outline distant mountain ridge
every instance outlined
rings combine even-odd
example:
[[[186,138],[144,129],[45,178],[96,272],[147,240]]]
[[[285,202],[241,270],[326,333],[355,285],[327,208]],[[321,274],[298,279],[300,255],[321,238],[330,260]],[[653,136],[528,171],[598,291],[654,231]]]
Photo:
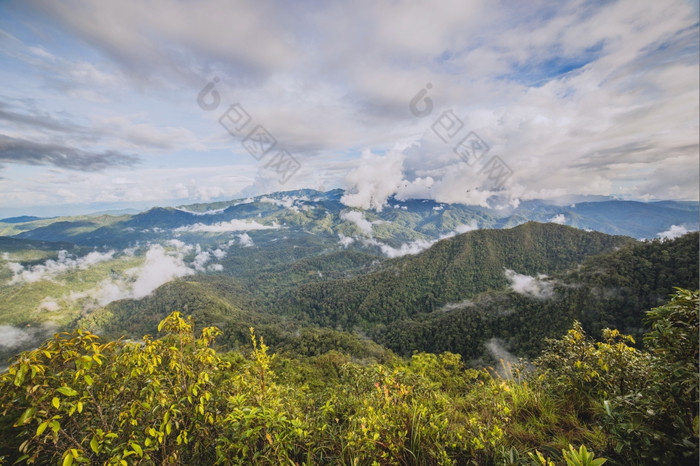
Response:
[[[136,214],[89,216],[77,218],[57,218],[47,224],[47,219],[21,221],[19,217],[11,220],[13,231],[22,230],[11,237],[48,241],[65,241],[87,246],[110,245],[124,247],[141,242],[156,241],[184,236],[210,238],[219,233],[247,230],[243,227],[236,231],[233,226],[220,225],[217,231],[200,227],[197,235],[197,225],[218,225],[235,220],[242,220],[268,226],[276,225],[287,233],[298,235],[312,235],[323,244],[337,241],[338,234],[360,237],[343,213],[354,210],[340,203],[344,192],[340,189],[324,192],[306,189],[271,194],[245,199],[195,204],[177,207],[158,207]],[[644,202],[612,200],[574,204],[564,206],[538,200],[522,201],[517,208],[497,209],[415,199],[401,200],[391,197],[381,211],[361,211],[362,218],[371,224],[372,233],[363,236],[374,238],[394,247],[409,241],[439,239],[462,225],[473,224],[479,228],[509,228],[530,221],[559,223],[582,229],[593,230],[609,234],[630,236],[639,239],[652,239],[674,226],[689,231],[698,230],[700,211],[697,203],[672,201]],[[247,234],[264,236],[264,232],[255,231]],[[181,230],[191,226],[191,232]]]

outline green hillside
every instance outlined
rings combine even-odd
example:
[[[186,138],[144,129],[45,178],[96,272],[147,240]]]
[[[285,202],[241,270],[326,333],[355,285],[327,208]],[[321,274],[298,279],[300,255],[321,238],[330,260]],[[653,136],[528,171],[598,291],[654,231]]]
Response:
[[[594,232],[586,232],[561,225],[528,223],[508,230],[478,230],[440,241],[422,254],[387,261],[382,265],[381,270],[350,279],[303,285],[279,301],[276,307],[280,312],[307,317],[312,321],[325,326],[339,326],[348,330],[359,324],[366,328],[375,324],[385,324],[421,313],[431,312],[445,304],[462,301],[485,291],[503,289],[508,283],[503,268],[530,275],[562,271],[583,261],[585,257],[604,252],[634,241],[630,238],[610,236]]]

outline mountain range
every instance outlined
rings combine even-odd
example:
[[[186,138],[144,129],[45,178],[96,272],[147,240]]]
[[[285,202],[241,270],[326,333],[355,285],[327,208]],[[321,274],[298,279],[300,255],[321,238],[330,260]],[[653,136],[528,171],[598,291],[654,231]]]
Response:
[[[402,355],[417,350],[458,352],[474,361],[511,351],[520,356],[536,355],[543,335],[555,337],[577,319],[597,331],[612,323],[635,335],[641,334],[643,309],[663,301],[674,285],[697,289],[697,235],[687,233],[698,229],[698,203],[669,201],[643,203],[610,199],[566,204],[532,200],[501,209],[391,198],[381,210],[357,210],[343,204],[344,191],[299,190],[229,201],[151,209],[142,213],[49,218],[17,217],[0,221],[0,356],[7,356],[29,347],[56,330],[84,326],[111,337],[136,336],[155,331],[155,324],[175,308],[196,315],[201,323],[216,323],[226,330],[222,343],[234,347],[246,341],[248,326],[255,325],[276,348],[297,347],[305,337],[338,342],[356,352],[377,354],[376,342]],[[630,267],[625,277],[615,267]],[[541,331],[536,340],[531,335],[535,328]],[[518,331],[510,322],[520,322]]]

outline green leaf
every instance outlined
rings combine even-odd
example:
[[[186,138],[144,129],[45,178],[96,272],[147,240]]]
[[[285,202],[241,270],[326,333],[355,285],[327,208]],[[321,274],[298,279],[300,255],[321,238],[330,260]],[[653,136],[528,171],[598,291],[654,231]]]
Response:
[[[60,424],[58,421],[54,420],[49,423],[49,426],[55,434],[56,433],[58,432],[60,428]]]
[[[18,387],[21,386],[24,380],[26,374],[28,370],[28,366],[24,365],[22,365],[16,375],[14,381],[14,385]]]
[[[34,407],[28,407],[24,412],[18,419],[15,423],[13,427],[17,427],[28,423],[31,419],[36,411]]]
[[[65,395],[66,396],[74,396],[78,395],[78,392],[71,388],[67,386],[62,386],[57,389],[58,392]]]
[[[53,404],[54,408],[59,409],[60,405],[60,401],[58,397],[53,397],[52,402],[52,406]]]
[[[24,454],[16,460],[13,464],[18,464],[27,459],[30,457],[28,454]]]
[[[96,435],[93,435],[93,436],[90,442],[90,447],[94,453],[95,452],[97,455],[99,452],[99,443],[98,439]]]
[[[143,457],[143,451],[140,445],[136,443],[132,443],[131,446],[135,452],[140,456],[138,457]]]
[[[37,436],[41,435],[46,429],[48,427],[49,421],[43,421],[38,427],[36,433]]]
[[[67,454],[66,454],[63,460],[63,466],[71,466],[73,463],[73,456],[69,453]]]

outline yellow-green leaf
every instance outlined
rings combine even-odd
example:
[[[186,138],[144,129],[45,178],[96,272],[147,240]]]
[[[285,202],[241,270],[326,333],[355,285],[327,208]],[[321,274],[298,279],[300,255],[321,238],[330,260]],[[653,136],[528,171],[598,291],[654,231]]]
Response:
[[[58,392],[67,396],[74,396],[79,395],[77,394],[79,393],[70,387],[66,386],[62,386],[57,389]]]
[[[41,435],[46,429],[48,427],[49,421],[43,421],[38,427],[36,433],[37,436]]]
[[[73,463],[73,456],[69,453],[65,455],[63,461],[63,466],[71,466]]]
[[[90,447],[94,453],[99,453],[99,443],[98,439],[96,435],[93,435],[93,436],[90,442]]]
[[[60,401],[58,397],[53,397],[52,402],[52,406],[53,404],[54,408],[59,409],[60,405]]]

